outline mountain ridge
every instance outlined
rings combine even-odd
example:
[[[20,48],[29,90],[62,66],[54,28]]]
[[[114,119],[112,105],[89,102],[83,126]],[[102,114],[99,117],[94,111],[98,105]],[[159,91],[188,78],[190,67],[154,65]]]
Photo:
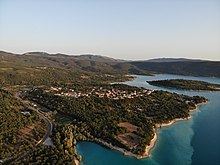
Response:
[[[111,58],[111,57],[99,55],[93,54],[86,54],[72,55],[60,53],[51,54],[46,52],[28,52],[21,55],[25,55],[42,56],[58,57],[69,58],[74,58],[78,60],[88,60],[102,62],[117,62],[126,61],[124,60]]]
[[[95,73],[116,74],[128,74],[147,75],[151,75],[157,73],[164,74],[162,73],[171,74],[189,75],[196,76],[220,77],[220,61],[210,61],[197,59],[173,58],[161,58],[153,59],[142,61],[129,61],[119,60],[104,56],[87,54],[88,55],[67,55],[59,53],[55,54],[51,54],[44,52],[30,52],[22,54],[16,54],[8,52],[0,51],[0,68],[14,68],[19,67],[20,69],[30,67],[48,67],[65,69],[74,70],[79,70],[91,72]]]
[[[6,51],[1,51],[0,49],[0,53],[14,54],[17,55],[27,55],[42,56],[59,57],[66,57],[75,58],[79,60],[86,60],[97,61],[96,57],[97,58],[102,58],[108,60],[112,62],[112,61],[117,62],[184,62],[188,61],[199,62],[205,61],[218,62],[218,61],[203,59],[195,59],[179,57],[175,58],[176,57],[162,57],[149,59],[135,60],[117,59],[110,57],[102,55],[92,54],[72,54],[56,53],[52,53],[37,51],[26,52],[21,54],[17,53],[14,53]]]
[[[144,62],[181,62],[190,61],[197,62],[206,61],[210,61],[210,60],[196,59],[182,58],[154,58],[152,59],[147,60]]]

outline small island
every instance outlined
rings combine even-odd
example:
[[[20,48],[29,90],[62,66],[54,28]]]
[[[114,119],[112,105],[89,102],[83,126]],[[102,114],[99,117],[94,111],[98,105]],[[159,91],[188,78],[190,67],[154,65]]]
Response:
[[[151,85],[163,87],[173,88],[178,89],[187,90],[204,91],[220,91],[220,84],[214,84],[203,81],[192,80],[180,79],[169,79],[165,80],[161,80],[151,81],[147,81],[147,83],[149,83]]]

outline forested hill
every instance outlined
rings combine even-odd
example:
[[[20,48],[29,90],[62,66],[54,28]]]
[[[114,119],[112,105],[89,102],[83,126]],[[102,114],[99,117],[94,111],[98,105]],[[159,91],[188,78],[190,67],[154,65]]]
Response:
[[[44,67],[49,67],[75,70],[80,71],[78,70],[85,71],[112,74],[118,73],[121,74],[148,74],[148,73],[136,67],[135,66],[125,62],[123,60],[119,60],[103,56],[93,55],[80,55],[74,56],[74,55],[56,54],[50,54],[43,52],[33,52],[25,53],[21,55],[20,54],[16,54],[0,51],[0,68],[8,68],[15,67],[21,69],[19,68],[30,67],[38,67],[38,69]],[[123,61],[123,64],[118,67],[118,64],[122,63]]]
[[[82,55],[72,56],[59,53],[57,54],[51,54],[43,52],[33,52],[25,53],[21,55],[0,51],[0,72],[2,71],[6,72],[9,69],[13,70],[13,68],[19,69],[24,68],[27,70],[27,68],[34,67],[38,69],[42,69],[43,67],[60,68],[69,70],[73,71],[74,70],[78,72],[83,71],[96,73],[115,74],[132,74],[149,75],[153,73],[160,73],[177,74],[186,75],[216,77],[220,77],[220,61],[208,61],[184,59],[173,59],[169,58],[160,60],[140,61],[129,61],[119,60],[103,56],[95,55]]]
[[[151,81],[147,81],[148,83],[152,85],[166,87],[179,89],[188,90],[205,91],[220,91],[220,84],[216,84],[210,83],[203,81],[192,80],[180,79],[168,79],[166,80],[161,80]]]
[[[220,77],[220,61],[200,61],[202,62],[196,61],[192,61],[172,62],[137,62],[133,61],[135,62],[128,62],[131,64],[135,66],[140,69],[151,72],[162,73],[175,74],[188,75],[197,76],[216,77]]]

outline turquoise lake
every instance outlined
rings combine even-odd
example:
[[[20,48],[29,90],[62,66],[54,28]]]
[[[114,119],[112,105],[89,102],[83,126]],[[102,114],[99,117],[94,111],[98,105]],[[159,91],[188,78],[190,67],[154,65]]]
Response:
[[[149,80],[172,79],[180,78],[183,79],[200,80],[220,84],[220,78],[197,77],[176,75],[160,74],[161,75],[149,76],[135,76],[135,79],[124,83],[129,85],[143,87],[150,89],[161,90],[165,90],[187,95],[198,95],[206,97],[209,101],[207,104],[199,106],[199,110],[192,112],[193,119],[189,120],[177,122],[172,125],[158,130],[159,137],[155,147],[150,154],[153,155],[149,158],[139,160],[134,158],[125,156],[119,152],[111,150],[91,142],[79,142],[77,145],[77,152],[82,155],[83,159],[81,164],[86,165],[191,165],[189,164],[198,165],[220,165],[220,92],[198,92],[179,90],[157,87],[149,85],[146,81]]]

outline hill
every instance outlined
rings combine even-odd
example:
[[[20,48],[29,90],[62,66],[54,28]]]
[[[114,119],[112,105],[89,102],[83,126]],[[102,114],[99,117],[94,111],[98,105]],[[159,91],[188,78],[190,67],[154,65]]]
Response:
[[[205,61],[207,60],[194,59],[180,58],[156,58],[154,59],[146,60],[146,62],[182,62],[189,61],[198,62]]]
[[[192,61],[174,62],[147,62],[143,61],[141,62],[137,62],[133,61],[135,62],[128,62],[131,64],[135,66],[139,69],[141,69],[147,72],[163,73],[172,74],[189,75],[196,76],[215,77],[220,77],[220,62],[218,61],[206,61],[196,62]]]
[[[60,58],[60,59],[64,58],[77,60],[81,60],[92,61],[108,63],[121,62],[125,60],[121,60],[112,58],[105,56],[89,54],[77,55],[70,55],[59,53],[54,54],[50,54],[46,52],[28,52],[23,54],[24,55],[36,56],[41,57],[49,57]]]
[[[79,77],[80,74],[113,74],[111,75],[124,74],[151,75],[154,73],[158,73],[177,74],[184,75],[201,76],[205,76],[212,77],[210,76],[220,77],[220,61],[207,61],[186,59],[182,58],[178,59],[167,58],[161,59],[157,59],[145,61],[127,61],[119,60],[103,56],[95,55],[67,55],[59,53],[55,54],[51,54],[43,52],[30,52],[22,54],[16,54],[0,51],[0,77],[3,82],[9,80],[7,79],[12,79],[18,83],[22,83],[22,81],[37,81],[41,82],[46,81],[57,80],[55,81],[70,79],[70,76]]]
[[[57,82],[68,81],[74,81],[79,79],[81,75],[88,76],[96,76],[100,74],[122,75],[129,74],[147,74],[147,72],[143,71],[132,65],[127,63],[118,66],[121,62],[117,60],[106,57],[89,55],[72,56],[61,54],[50,54],[43,52],[31,52],[23,54],[16,54],[0,51],[0,76],[1,84],[10,84],[14,85],[19,84],[21,85],[26,84],[37,84],[39,85]]]

